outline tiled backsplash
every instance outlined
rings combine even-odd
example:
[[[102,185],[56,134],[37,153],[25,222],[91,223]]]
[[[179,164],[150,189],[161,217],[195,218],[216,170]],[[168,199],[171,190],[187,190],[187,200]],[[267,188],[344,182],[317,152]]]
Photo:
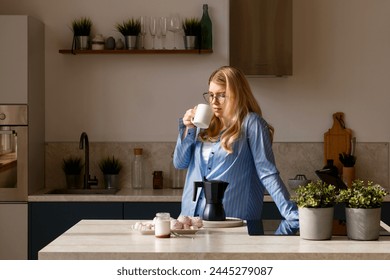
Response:
[[[121,160],[123,164],[123,168],[119,176],[119,181],[122,188],[131,188],[131,163],[134,159],[133,148],[143,148],[143,153],[145,165],[145,180],[146,188],[152,188],[152,173],[159,170],[163,171],[164,181],[164,188],[169,188],[171,185],[170,175],[171,161],[171,156],[176,142],[90,142],[90,173],[92,177],[96,175],[99,181],[99,186],[103,187],[103,175],[98,166],[98,162],[104,157],[113,155]],[[323,143],[286,143],[274,143],[273,147],[277,166],[283,180],[287,185],[289,178],[294,178],[296,174],[305,174],[308,179],[317,180],[314,170],[320,169],[325,165],[324,156]],[[390,190],[389,177],[389,143],[357,143],[356,150],[357,161],[356,162],[356,177],[364,180],[368,179],[380,184]],[[79,142],[52,142],[46,143],[45,156],[45,183],[47,188],[61,188],[66,186],[64,174],[61,167],[63,158],[70,155],[81,156],[84,160],[84,150],[79,150]]]
[[[273,148],[277,165],[283,181],[287,184],[289,178],[294,178],[296,174],[305,174],[308,179],[317,180],[318,178],[315,173],[315,170],[321,169],[325,164],[323,143],[274,143]],[[382,185],[390,190],[389,177],[389,143],[357,143],[355,153],[357,158],[355,168],[355,177],[365,180],[370,180]]]

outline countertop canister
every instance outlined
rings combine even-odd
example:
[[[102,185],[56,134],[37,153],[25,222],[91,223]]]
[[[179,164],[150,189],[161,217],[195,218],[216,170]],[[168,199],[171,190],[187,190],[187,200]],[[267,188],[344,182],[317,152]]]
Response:
[[[157,212],[154,223],[155,227],[155,237],[160,238],[170,238],[171,233],[170,226],[170,213],[162,212],[158,213]]]

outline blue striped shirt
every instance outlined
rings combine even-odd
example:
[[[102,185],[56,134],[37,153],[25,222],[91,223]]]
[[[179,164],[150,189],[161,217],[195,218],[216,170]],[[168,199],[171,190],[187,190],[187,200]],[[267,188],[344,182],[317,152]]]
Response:
[[[193,201],[193,181],[202,181],[204,177],[208,180],[221,180],[229,183],[224,196],[223,203],[227,217],[235,217],[243,219],[261,219],[265,188],[270,194],[283,217],[289,220],[298,219],[298,211],[295,203],[291,202],[289,194],[279,175],[275,163],[270,136],[266,121],[256,113],[249,113],[243,121],[241,137],[234,142],[233,151],[230,155],[222,148],[219,141],[213,144],[207,163],[202,157],[202,146],[203,142],[198,140],[199,128],[189,128],[185,137],[183,138],[186,129],[181,118],[179,122],[179,133],[175,149],[173,161],[176,168],[187,169],[187,175],[182,197],[181,214],[192,216],[202,214],[205,206],[205,199],[202,192],[198,192],[196,202]]]

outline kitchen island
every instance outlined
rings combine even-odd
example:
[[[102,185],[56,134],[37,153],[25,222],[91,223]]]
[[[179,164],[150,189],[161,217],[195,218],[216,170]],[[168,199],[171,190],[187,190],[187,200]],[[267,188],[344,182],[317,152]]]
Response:
[[[195,234],[185,235],[188,237],[175,237],[164,239],[155,238],[154,235],[144,235],[137,231],[132,230],[130,226],[138,220],[82,220],[68,230],[45,247],[39,251],[39,260],[63,260],[67,259],[76,260],[86,259],[90,260],[107,259],[117,260],[134,259],[142,260],[185,259],[291,259],[299,260],[318,259],[382,259],[386,260],[390,259],[390,236],[381,236],[378,241],[357,241],[349,240],[344,236],[334,236],[331,240],[321,241],[314,241],[304,240],[297,236],[248,236],[246,226],[227,228],[203,228]]]

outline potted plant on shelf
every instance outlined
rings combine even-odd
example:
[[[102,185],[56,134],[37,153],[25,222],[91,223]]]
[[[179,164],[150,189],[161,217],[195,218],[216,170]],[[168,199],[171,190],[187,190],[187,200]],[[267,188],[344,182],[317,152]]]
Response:
[[[99,167],[103,174],[104,174],[104,178],[105,188],[112,189],[118,188],[118,175],[122,168],[122,164],[118,159],[113,156],[111,157],[107,157],[102,159],[99,163]]]
[[[359,179],[352,181],[352,187],[344,190],[340,190],[337,200],[338,202],[346,204],[346,214],[347,234],[350,239],[359,240],[377,240],[379,237],[381,213],[381,208],[384,198],[388,193],[383,187],[370,181],[365,182]]]
[[[124,37],[125,41],[125,45],[127,49],[135,49],[137,45],[137,39],[139,34],[141,30],[141,24],[140,20],[131,18],[121,23],[117,23],[115,27],[116,27],[117,31],[121,33]]]
[[[296,195],[291,198],[297,203],[299,214],[299,229],[301,238],[311,240],[322,240],[331,239],[333,226],[333,220],[334,206],[336,202],[337,194],[335,186],[326,183],[320,180],[318,180],[298,187],[295,191]]]
[[[89,38],[92,26],[92,21],[90,18],[86,17],[81,17],[81,18],[73,20],[72,25],[73,35],[74,33],[72,49],[76,49],[85,50],[89,48]]]
[[[201,30],[201,23],[199,19],[197,18],[185,18],[182,24],[182,27],[184,31],[185,36],[184,37],[184,44],[186,49],[194,49],[198,48],[198,43]]]
[[[65,174],[66,178],[66,183],[68,188],[80,188],[81,184],[81,172],[83,168],[83,164],[81,158],[76,156],[70,156],[68,157],[63,159],[62,166],[62,168]]]

